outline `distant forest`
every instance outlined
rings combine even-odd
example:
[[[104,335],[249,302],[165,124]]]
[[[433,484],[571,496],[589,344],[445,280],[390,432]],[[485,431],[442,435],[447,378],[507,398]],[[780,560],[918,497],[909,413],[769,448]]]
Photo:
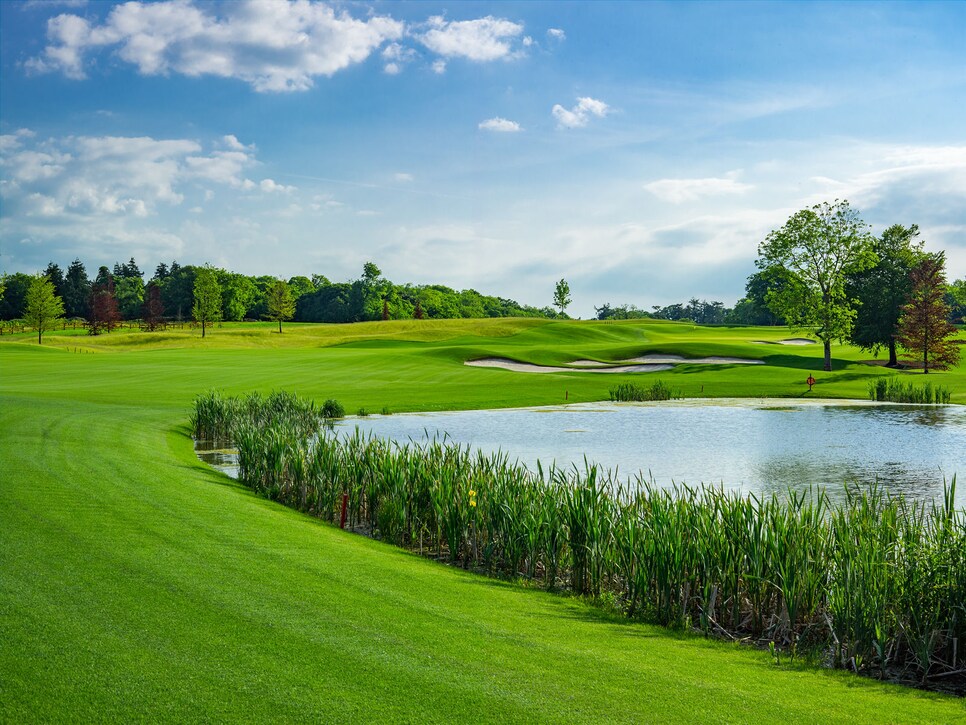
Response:
[[[295,304],[294,321],[343,323],[387,319],[434,319],[510,317],[568,318],[563,308],[525,306],[511,299],[484,294],[472,289],[458,291],[444,285],[397,284],[383,277],[380,269],[369,261],[358,279],[335,283],[323,275],[293,276],[286,283]],[[157,289],[153,297],[160,302],[160,314],[168,321],[192,320],[195,280],[200,266],[160,263],[148,280],[133,258],[125,263],[115,263],[112,269],[102,265],[91,278],[83,262],[76,258],[65,270],[52,261],[43,272],[63,302],[67,319],[90,320],[92,293],[96,287],[111,290],[120,320],[141,320],[153,286]],[[681,303],[644,310],[633,305],[605,303],[595,308],[597,320],[619,320],[647,318],[691,321],[697,324],[749,325],[784,325],[787,321],[770,309],[765,299],[770,291],[784,284],[780,271],[765,269],[748,278],[744,297],[731,308],[720,302],[693,298]],[[221,319],[228,321],[268,319],[266,292],[278,281],[271,275],[249,276],[218,268],[212,269],[221,291]],[[27,292],[33,276],[17,273],[5,277],[5,289],[0,300],[0,321],[21,320],[24,316]],[[950,285],[945,299],[951,310],[951,321],[962,322],[966,312],[966,280],[957,280]]]

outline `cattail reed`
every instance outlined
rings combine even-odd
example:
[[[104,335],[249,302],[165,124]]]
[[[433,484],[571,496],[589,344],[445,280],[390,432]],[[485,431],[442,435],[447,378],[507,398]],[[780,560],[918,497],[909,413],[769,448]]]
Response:
[[[695,627],[709,633],[782,647],[794,656],[803,647],[824,653],[834,665],[878,676],[912,677],[927,684],[940,680],[962,690],[966,636],[966,510],[954,508],[955,476],[936,505],[913,504],[879,486],[847,493],[843,501],[833,503],[822,489],[758,496],[705,486],[661,488],[640,475],[628,480],[587,461],[582,467],[529,470],[501,453],[487,455],[439,438],[402,445],[360,433],[342,434],[321,427],[318,409],[293,395],[233,398],[212,394],[198,397],[192,422],[198,436],[230,437],[239,450],[239,480],[262,495],[332,522],[346,493],[350,526],[355,530],[474,569],[619,602],[627,614],[676,627]]]

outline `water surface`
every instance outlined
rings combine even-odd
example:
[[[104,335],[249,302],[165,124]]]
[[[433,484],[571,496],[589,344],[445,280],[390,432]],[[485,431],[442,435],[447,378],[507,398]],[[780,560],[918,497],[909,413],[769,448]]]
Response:
[[[833,495],[841,494],[846,484],[867,484],[877,480],[894,491],[922,501],[942,497],[943,482],[958,472],[962,479],[957,494],[957,506],[966,506],[966,406],[923,406],[827,401],[686,400],[656,403],[596,403],[525,409],[424,413],[346,419],[337,428],[348,431],[354,428],[399,441],[422,441],[438,435],[483,451],[503,451],[531,468],[539,459],[545,467],[579,465],[586,459],[628,475],[641,471],[659,485],[706,483],[749,492],[783,492],[816,484],[827,486]]]

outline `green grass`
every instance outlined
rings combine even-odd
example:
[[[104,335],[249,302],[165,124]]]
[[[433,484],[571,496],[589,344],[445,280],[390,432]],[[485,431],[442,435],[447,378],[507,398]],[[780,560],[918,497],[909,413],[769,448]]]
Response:
[[[820,379],[813,396],[865,397],[869,376],[893,373],[856,363],[863,354],[836,347],[836,372],[821,374],[821,350],[750,344],[746,340],[786,338],[787,330],[705,330],[670,324],[606,324],[499,321],[427,324],[381,323],[347,326],[287,326],[280,336],[267,325],[217,327],[203,342],[199,332],[170,332],[161,340],[135,332],[100,338],[48,333],[41,349],[26,336],[0,337],[0,720],[14,722],[53,720],[598,721],[966,722],[965,702],[825,670],[774,665],[766,653],[622,622],[578,601],[477,577],[335,529],[255,496],[195,460],[186,425],[194,395],[215,387],[233,393],[287,389],[318,401],[335,398],[347,408],[410,410],[543,404],[607,398],[610,385],[642,378],[573,373],[534,376],[464,366],[463,359],[493,355],[550,364],[586,357],[610,361],[647,352],[758,357],[771,364],[752,368],[687,366],[660,375],[686,394],[803,396],[808,371]],[[966,402],[966,379],[961,368],[929,378],[950,388],[953,402]]]

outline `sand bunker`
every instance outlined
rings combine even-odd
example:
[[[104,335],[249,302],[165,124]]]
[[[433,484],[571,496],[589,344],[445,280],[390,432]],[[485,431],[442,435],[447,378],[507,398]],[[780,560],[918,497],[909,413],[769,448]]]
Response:
[[[755,344],[770,344],[793,345],[808,345],[817,344],[817,341],[806,338],[790,338],[778,341],[769,341],[759,340],[751,341]]]
[[[673,365],[647,364],[621,365],[602,367],[572,367],[544,366],[520,362],[502,358],[486,358],[465,362],[468,366],[504,369],[518,372],[541,373],[573,372],[606,373],[655,372],[672,369]]]
[[[658,372],[672,369],[678,364],[737,364],[760,365],[764,361],[739,358],[720,357],[688,358],[675,355],[661,355],[653,354],[630,359],[617,364],[611,364],[588,360],[576,360],[568,366],[545,366],[520,362],[503,358],[487,358],[465,362],[469,366],[504,369],[518,372],[541,373],[576,372],[603,373],[621,373]]]
[[[683,356],[673,355],[650,354],[628,360],[622,362],[629,363],[668,364],[740,364],[757,365],[764,364],[764,361],[751,359],[715,356],[700,358],[684,358]]]

